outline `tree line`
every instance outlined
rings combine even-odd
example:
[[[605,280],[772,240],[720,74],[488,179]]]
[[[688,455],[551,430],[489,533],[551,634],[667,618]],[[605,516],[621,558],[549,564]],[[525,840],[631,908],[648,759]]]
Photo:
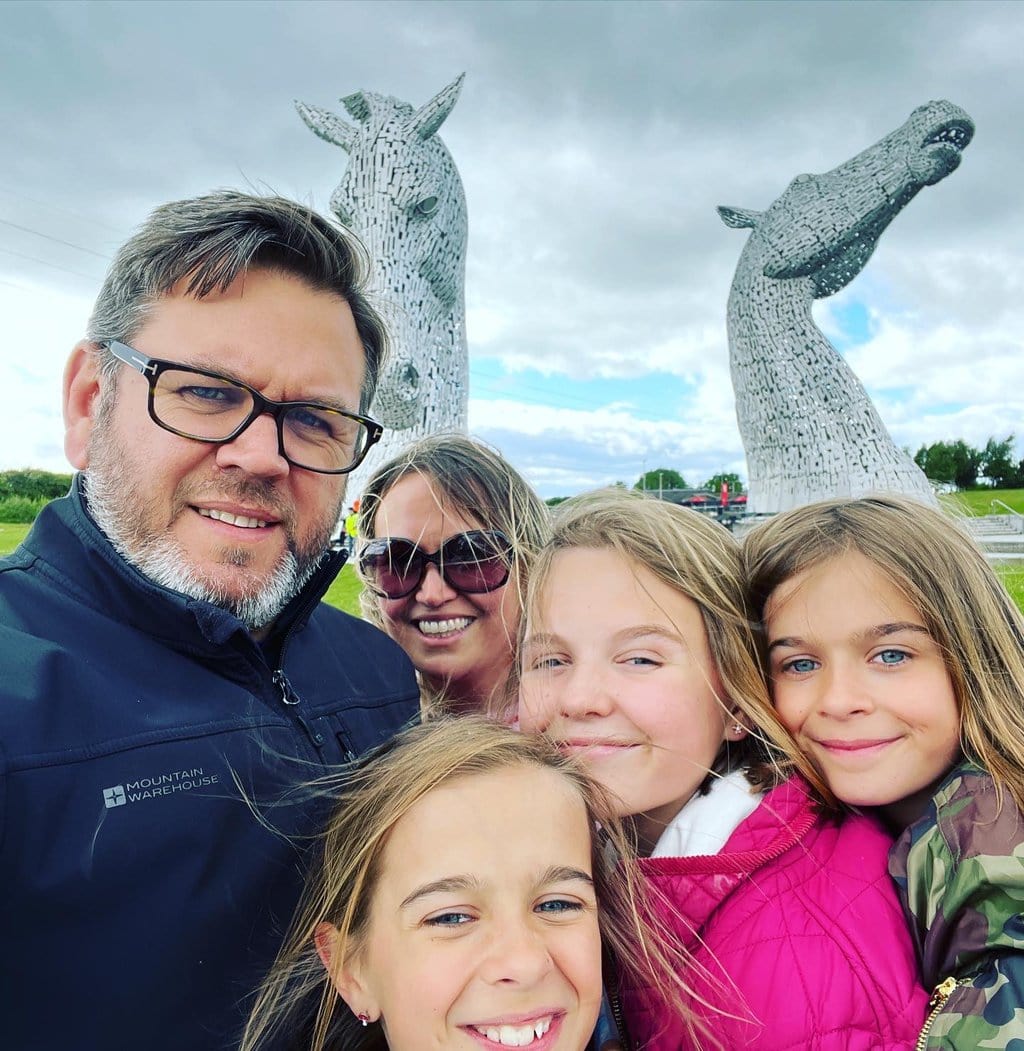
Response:
[[[1002,440],[990,437],[983,448],[975,448],[962,440],[934,442],[920,447],[913,455],[914,460],[928,478],[936,483],[954,486],[959,489],[976,488],[982,478],[993,488],[1003,489],[1024,488],[1024,459],[1015,459],[1014,450],[1016,439],[1013,433]],[[633,485],[633,489],[656,492],[677,489],[702,489],[718,494],[723,483],[727,483],[730,496],[734,497],[745,493],[743,484],[737,473],[721,472],[713,475],[700,486],[690,486],[680,471],[673,468],[656,468],[644,472]],[[568,497],[555,497],[546,500],[551,507],[562,502]],[[613,483],[620,488],[627,488],[626,482]]]
[[[691,486],[679,471],[668,468],[658,468],[644,472],[633,486],[634,490],[655,491],[694,489],[706,490],[716,494],[720,493],[723,484],[728,484],[728,492],[732,497],[744,493],[743,483],[737,474],[730,472],[721,472],[713,475],[702,484]]]
[[[1024,488],[1024,459],[1014,459],[1015,435],[1011,434],[1000,441],[991,436],[981,450],[971,446],[962,440],[936,442],[918,449],[912,458],[930,480],[968,490],[978,485],[980,478],[986,478],[993,488]]]
[[[1011,434],[1001,441],[991,436],[983,448],[975,448],[962,440],[934,442],[920,447],[912,458],[931,481],[963,489],[975,488],[983,477],[993,488],[1024,488],[1024,459],[1015,459],[1015,435]],[[72,477],[70,473],[59,473],[36,469],[0,471],[0,522],[30,523],[45,503],[68,492]],[[691,487],[681,472],[673,468],[662,467],[644,471],[631,488],[647,491],[696,488],[719,494],[723,483],[727,484],[730,497],[744,494],[744,485],[737,473],[718,472],[699,485]],[[554,497],[546,501],[551,506],[564,501],[567,497]],[[616,485],[627,489],[626,482],[619,481]]]
[[[58,473],[37,469],[20,469],[0,472],[0,522],[11,523],[29,523],[33,521],[41,508],[50,500],[68,494],[73,476],[69,473]]]
[[[656,468],[643,473],[633,485],[633,489],[651,492],[691,489],[706,490],[719,496],[723,484],[727,484],[730,497],[742,495],[745,491],[743,483],[738,474],[731,472],[720,472],[713,475],[701,485],[691,486],[680,472],[672,468]],[[561,496],[547,499],[546,503],[550,506],[555,506],[569,498]],[[618,481],[613,485],[620,488],[629,488],[624,481]]]

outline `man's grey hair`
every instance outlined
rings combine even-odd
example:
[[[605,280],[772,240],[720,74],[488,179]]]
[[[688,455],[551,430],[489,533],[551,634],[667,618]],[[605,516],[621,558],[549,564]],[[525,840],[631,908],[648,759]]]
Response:
[[[265,268],[295,276],[314,290],[332,293],[344,299],[350,307],[365,354],[365,374],[360,403],[361,412],[369,409],[387,350],[388,338],[384,322],[367,297],[365,289],[370,263],[363,245],[353,234],[304,205],[278,196],[260,196],[226,190],[159,206],[118,251],[104,281],[87,327],[87,336],[94,344],[114,340],[130,343],[145,323],[152,306],[183,280],[185,294],[199,299],[226,288],[249,268]],[[120,362],[106,351],[99,360],[103,374],[113,376]]]

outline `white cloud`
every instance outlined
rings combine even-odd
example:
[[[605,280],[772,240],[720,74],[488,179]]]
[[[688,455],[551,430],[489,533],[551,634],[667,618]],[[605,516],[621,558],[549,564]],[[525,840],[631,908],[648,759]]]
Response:
[[[3,451],[3,466],[9,468],[33,466],[61,472],[71,470],[63,454],[63,427],[61,415],[61,386],[64,364],[73,346],[82,335],[91,304],[88,300],[44,287],[0,282],[0,317],[4,318],[4,353],[0,360],[0,390],[5,391],[5,410],[0,416],[0,447]]]
[[[718,405],[711,411],[697,411],[677,422],[644,420],[633,415],[625,408],[611,406],[592,411],[557,408],[507,400],[470,400],[469,429],[498,447],[547,498],[621,480],[631,484],[646,470],[664,467],[677,469],[694,485],[722,470],[741,470],[742,455],[734,418],[723,419]]]

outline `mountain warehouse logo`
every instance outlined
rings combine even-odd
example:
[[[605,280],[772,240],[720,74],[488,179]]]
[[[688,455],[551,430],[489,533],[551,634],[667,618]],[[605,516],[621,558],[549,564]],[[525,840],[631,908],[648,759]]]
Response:
[[[160,796],[172,795],[219,783],[218,774],[205,774],[203,767],[188,770],[176,771],[152,777],[148,777],[103,789],[103,798],[106,808],[112,808]]]

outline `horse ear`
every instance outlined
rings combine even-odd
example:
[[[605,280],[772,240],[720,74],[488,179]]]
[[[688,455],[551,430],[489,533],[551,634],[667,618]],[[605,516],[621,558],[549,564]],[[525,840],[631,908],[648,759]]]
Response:
[[[426,140],[435,134],[446,119],[458,98],[465,75],[463,72],[451,83],[416,111],[410,119],[410,127],[421,139]]]
[[[370,105],[363,91],[358,91],[340,99],[347,112],[356,120],[361,123],[365,123],[370,118]]]
[[[327,141],[339,146],[349,153],[357,142],[358,130],[333,113],[317,107],[307,105],[297,100],[295,105],[298,112],[308,127],[318,136]]]
[[[718,206],[717,210],[723,222],[728,226],[734,228],[755,228],[762,216],[762,212],[726,206]]]

